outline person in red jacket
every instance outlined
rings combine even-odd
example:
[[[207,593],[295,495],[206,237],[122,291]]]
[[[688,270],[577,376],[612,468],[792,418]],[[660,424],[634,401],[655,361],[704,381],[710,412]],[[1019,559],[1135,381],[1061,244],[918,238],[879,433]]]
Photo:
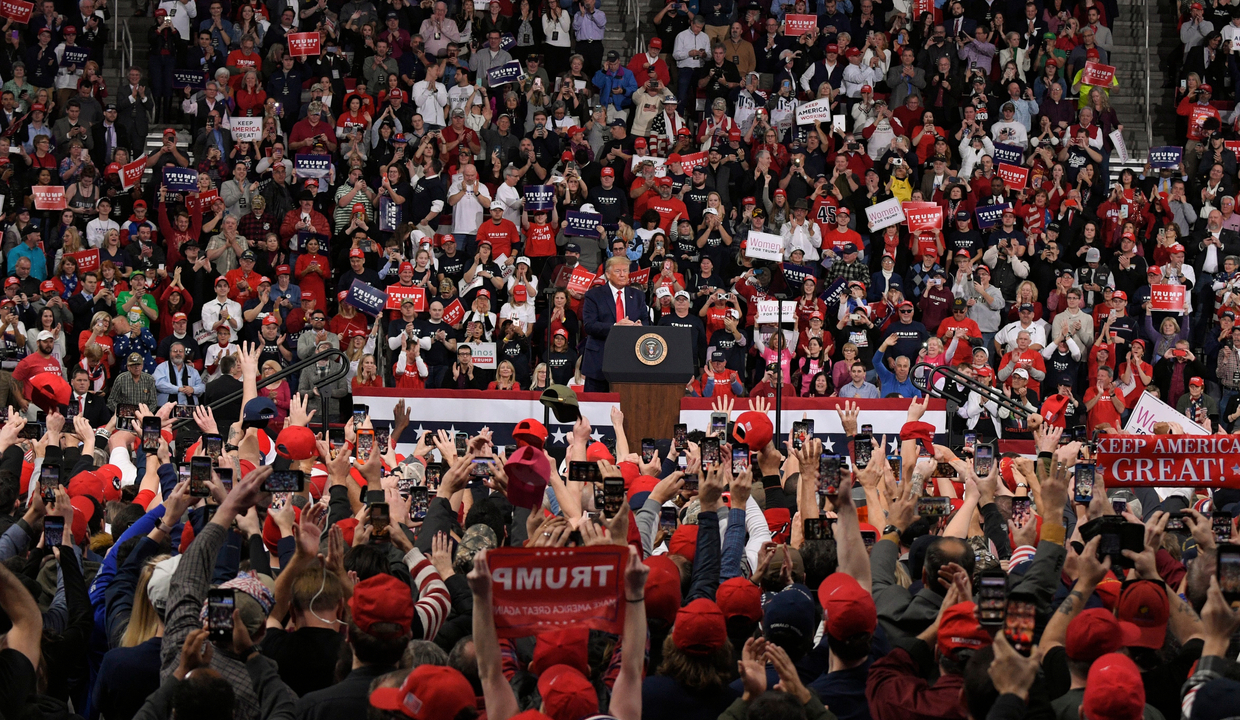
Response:
[[[1188,118],[1187,140],[1183,149],[1183,165],[1187,168],[1195,168],[1199,161],[1199,151],[1206,134],[1203,127],[1208,118],[1213,118],[1221,124],[1220,112],[1210,104],[1212,89],[1209,84],[1202,84],[1195,93],[1188,94],[1180,102],[1176,110],[1177,114]]]
[[[325,236],[330,237],[331,233],[330,225],[326,217],[314,209],[314,196],[309,190],[303,190],[298,196],[298,208],[287,212],[283,220],[280,231],[281,238],[286,242],[294,235],[300,232],[311,232]]]
[[[647,51],[633,56],[627,66],[636,78],[636,83],[638,87],[644,86],[651,75],[657,77],[664,86],[668,86],[670,82],[670,73],[667,65],[660,57],[663,42],[657,37],[649,41]]]
[[[489,221],[484,222],[478,227],[476,237],[479,244],[489,242],[492,246],[492,257],[504,256],[512,259],[514,246],[520,243],[520,234],[515,224],[510,220],[504,218],[504,206],[499,203],[492,203],[489,209]]]
[[[736,371],[726,368],[726,356],[721,350],[715,350],[712,354],[711,359],[699,378],[693,382],[693,391],[700,397],[734,397],[743,395],[744,388]]]

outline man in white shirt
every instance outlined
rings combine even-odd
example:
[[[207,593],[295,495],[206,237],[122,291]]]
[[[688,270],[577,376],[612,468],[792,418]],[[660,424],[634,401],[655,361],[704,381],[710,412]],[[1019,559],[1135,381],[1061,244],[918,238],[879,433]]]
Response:
[[[690,28],[680,32],[676,37],[674,45],[673,56],[679,69],[678,90],[678,97],[690,98],[694,97],[689,92],[692,79],[697,69],[711,53],[710,38],[703,31],[706,22],[702,16],[698,15],[693,18]]]
[[[523,190],[517,187],[521,179],[521,173],[516,167],[509,165],[504,172],[504,182],[497,189],[493,203],[498,203],[504,207],[503,217],[511,221],[519,228],[523,225],[521,221],[523,205]]]
[[[243,321],[242,310],[240,304],[228,298],[230,286],[227,278],[221,276],[216,281],[214,288],[216,294],[216,298],[203,304],[201,322],[202,328],[211,330],[209,334],[204,338],[203,343],[209,343],[216,341],[215,327],[222,321],[226,321],[234,331],[239,330]]]
[[[120,226],[114,221],[109,218],[112,206],[109,198],[104,197],[99,200],[96,207],[99,216],[87,223],[86,232],[86,239],[90,248],[102,248],[108,230],[120,230]]]
[[[448,191],[448,204],[453,207],[453,232],[459,245],[472,247],[474,237],[483,220],[484,212],[489,208],[492,200],[486,185],[479,182],[477,168],[472,164],[463,166],[460,175],[455,177]]]
[[[1002,120],[994,124],[991,129],[991,134],[998,142],[1023,148],[1028,148],[1028,133],[1025,125],[1016,119],[1015,114],[1016,110],[1013,102],[1005,101],[1001,108]]]
[[[439,80],[441,71],[439,65],[433,64],[426,68],[426,75],[425,79],[414,84],[411,94],[411,98],[426,124],[434,129],[440,129],[446,125],[444,113],[444,107],[448,102],[448,90]]]
[[[168,14],[168,19],[186,43],[191,43],[191,21],[197,17],[197,4],[188,0],[162,0],[159,4],[159,8],[165,10]]]
[[[1030,339],[1030,347],[1035,350],[1040,350],[1047,345],[1047,336],[1048,326],[1044,320],[1034,320],[1034,306],[1030,303],[1024,303],[1018,307],[1019,320],[1008,324],[1002,328],[994,338],[995,345],[1003,355],[1016,349],[1018,336],[1022,332],[1028,332]]]

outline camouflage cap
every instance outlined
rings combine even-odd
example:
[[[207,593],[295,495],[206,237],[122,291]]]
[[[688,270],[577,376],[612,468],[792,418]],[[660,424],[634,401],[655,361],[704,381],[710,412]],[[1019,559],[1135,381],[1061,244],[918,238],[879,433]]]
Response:
[[[454,558],[454,568],[459,572],[466,572],[472,568],[474,556],[480,551],[498,548],[498,539],[490,526],[478,523],[471,526],[466,530],[457,548]]]

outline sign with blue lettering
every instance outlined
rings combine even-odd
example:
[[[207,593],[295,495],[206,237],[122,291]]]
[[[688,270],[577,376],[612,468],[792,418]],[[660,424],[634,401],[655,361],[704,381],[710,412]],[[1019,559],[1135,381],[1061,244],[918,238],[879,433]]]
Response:
[[[1181,164],[1182,156],[1182,148],[1177,146],[1162,146],[1149,149],[1149,162],[1152,168],[1156,169],[1167,168],[1176,168]]]
[[[598,237],[599,233],[599,228],[602,223],[602,218],[601,214],[570,211],[566,213],[567,217],[565,219],[567,224],[564,230],[565,236]]]
[[[205,88],[205,76],[201,70],[173,70],[173,83],[172,85],[174,89],[189,88],[197,90]]]
[[[394,232],[401,223],[403,214],[401,205],[392,200],[388,196],[384,195],[379,197],[378,204],[378,214],[379,230],[382,232]]]
[[[295,172],[298,177],[304,179],[316,179],[328,177],[331,170],[331,156],[327,155],[305,154],[297,154],[295,158]]]
[[[787,283],[799,286],[806,278],[815,276],[812,268],[805,266],[789,262],[784,262],[782,266],[782,270]]]
[[[62,58],[60,64],[61,67],[75,66],[78,70],[82,67],[89,58],[89,50],[83,47],[71,46],[66,45],[63,50]]]
[[[1023,164],[1023,149],[1017,146],[998,143],[993,143],[994,150],[992,156],[996,164],[1001,163],[1005,163],[1013,165],[1019,165]]]
[[[494,87],[516,81],[523,73],[520,62],[514,61],[500,66],[489,69],[487,73],[488,85]]]
[[[373,316],[379,315],[387,303],[387,293],[359,280],[355,279],[349,289],[344,301],[366,314]]]
[[[554,195],[554,185],[525,185],[523,190],[524,196],[524,206],[526,211],[543,210],[549,210],[553,209],[555,204]]]
[[[191,168],[171,167],[164,167],[163,172],[164,187],[171,192],[194,192],[198,190],[197,171]]]
[[[1005,203],[989,206],[979,207],[975,210],[978,223],[979,229],[990,229],[1000,222],[1004,210],[1012,207],[1010,203]]]

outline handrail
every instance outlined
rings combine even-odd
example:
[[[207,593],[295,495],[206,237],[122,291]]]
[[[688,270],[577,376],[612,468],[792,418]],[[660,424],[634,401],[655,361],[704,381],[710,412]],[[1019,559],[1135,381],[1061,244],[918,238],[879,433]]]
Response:
[[[1150,30],[1149,3],[1143,1],[1142,5],[1144,18],[1144,50],[1142,54],[1144,58],[1145,80],[1145,122],[1147,137],[1147,150],[1155,146],[1152,132],[1151,89],[1150,40],[1149,34]]]
[[[131,32],[129,26],[129,21],[126,19],[119,23],[123,32],[124,38],[120,39],[121,45],[121,58],[123,65],[121,72],[127,72],[129,68],[134,66],[133,60],[134,44]],[[122,74],[122,78],[126,76]]]
[[[330,360],[339,358],[341,362],[338,370],[326,376],[315,384],[316,388],[333,383],[346,376],[349,371],[349,361],[344,352],[338,349],[332,349],[297,362],[284,368],[267,378],[257,378],[256,383],[257,389],[279,382],[326,358]],[[238,390],[214,402],[214,406],[225,405],[240,399],[244,396],[244,390]],[[319,416],[325,424],[327,416],[326,409],[327,398],[321,393],[319,397],[320,403]],[[172,427],[174,431],[185,425],[195,422],[192,418],[184,418],[174,422]]]
[[[119,0],[113,0],[112,4],[113,18],[113,49],[114,51],[118,49],[120,40],[119,36],[120,32],[120,17]]]
[[[919,363],[910,369],[910,376],[914,385],[931,397],[954,401],[961,405],[960,397],[947,388],[947,383],[952,382],[966,390],[976,392],[986,400],[994,402],[1000,407],[1022,418],[1029,410],[1019,402],[993,387],[981,383],[948,365],[932,365],[928,363]],[[936,374],[944,375],[944,383],[938,386],[933,379]]]
[[[634,28],[634,41],[635,45],[633,55],[636,55],[644,52],[645,48],[642,36],[640,22],[639,5],[638,0],[621,0],[622,3],[627,5],[632,16]]]

